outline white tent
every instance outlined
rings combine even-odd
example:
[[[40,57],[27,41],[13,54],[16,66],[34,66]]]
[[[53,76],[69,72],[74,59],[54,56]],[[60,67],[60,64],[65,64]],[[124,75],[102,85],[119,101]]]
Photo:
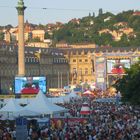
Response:
[[[4,102],[0,100],[0,104],[4,104]]]
[[[70,98],[79,98],[81,97],[74,92],[72,92],[68,95],[66,95]]]
[[[65,96],[63,96],[52,98],[48,98],[51,103],[61,103],[70,102],[70,99],[73,98],[80,98],[79,94],[78,96],[74,91]]]
[[[0,101],[0,108],[1,108],[7,103],[5,103],[2,101]]]
[[[48,98],[49,101],[54,104],[56,103],[60,103],[69,102],[69,99],[67,98],[64,97],[66,96],[62,96],[60,97]]]
[[[13,115],[16,117],[21,116],[29,116],[27,117],[36,116],[40,116],[42,114],[40,113],[27,110],[22,110],[17,112]]]
[[[25,108],[20,106],[17,101],[16,99],[11,98],[4,107],[0,109],[0,113],[3,115],[4,119],[8,117],[9,118],[10,117],[25,116],[37,116],[42,115],[40,113],[27,110],[25,110]],[[8,113],[9,114],[4,114],[4,113]]]
[[[13,113],[23,110],[23,107],[22,107],[16,103],[15,99],[11,98],[4,107],[1,108],[0,111],[1,112]]]
[[[26,110],[36,112],[43,114],[56,114],[61,112],[65,112],[68,111],[64,108],[51,103],[44,94],[40,91],[39,92],[34,100],[33,100],[25,107],[23,108]]]
[[[33,99],[30,98],[20,98],[16,99],[16,101],[19,105],[22,104],[29,104],[31,102],[29,101]]]
[[[4,120],[12,118],[13,120],[14,115],[15,117],[16,112],[23,110],[23,107],[22,107],[16,103],[15,99],[11,98],[6,104],[5,106],[0,109],[0,114],[2,115],[1,118],[2,119]]]

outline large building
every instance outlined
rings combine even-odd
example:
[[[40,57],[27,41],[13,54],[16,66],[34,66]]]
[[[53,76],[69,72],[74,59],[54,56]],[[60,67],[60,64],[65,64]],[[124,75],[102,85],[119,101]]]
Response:
[[[126,73],[125,72],[125,68],[130,68],[132,64],[138,62],[140,55],[140,48],[130,47],[132,48],[128,47],[120,48],[121,47],[117,48],[99,48],[95,50],[94,55],[95,73],[96,85],[97,87],[102,89],[105,90],[114,84],[115,84],[116,80],[123,77]]]
[[[117,79],[122,77],[125,73],[124,67],[126,68],[130,68],[132,64],[136,63],[139,59],[140,55],[140,48],[133,47],[119,47],[115,48],[111,47],[99,47],[97,48],[87,48],[71,49],[73,48],[67,49],[63,49],[64,53],[67,58],[69,62],[70,72],[70,80],[71,84],[77,84],[81,82],[86,82],[90,83],[95,82],[97,87],[102,89],[105,90],[109,87],[113,85]]]
[[[94,49],[92,48],[93,49],[89,48],[91,49],[81,48],[83,49],[68,49],[63,51],[66,53],[64,53],[69,62],[70,72],[70,78],[71,84],[78,84],[82,82],[95,82],[94,67],[94,60],[92,56],[93,56]]]
[[[69,83],[68,79],[69,67],[67,59],[64,56],[61,52],[57,52],[56,50],[46,49],[45,50],[43,49],[37,50],[33,48],[28,48],[25,48],[25,76],[46,76],[47,78],[47,88],[60,88],[67,85]],[[0,46],[0,93],[6,94],[10,93],[14,86],[14,79],[18,74],[18,61],[17,46],[7,46],[4,45]]]
[[[82,82],[86,82],[90,83],[92,82],[96,82],[96,86],[105,90],[107,88],[113,84],[117,78],[121,77],[126,74],[122,71],[116,72],[115,68],[120,64],[119,67],[125,66],[129,68],[133,63],[137,62],[140,55],[140,48],[131,48],[127,47],[121,48],[81,48],[77,49],[71,48],[64,49],[53,48],[25,47],[25,70],[26,76],[47,76],[47,80],[48,84],[47,85],[48,88],[61,88],[66,85],[71,84],[78,84]],[[0,85],[1,93],[9,93],[11,89],[14,85],[14,78],[18,73],[18,68],[17,64],[18,60],[17,50],[17,46],[7,46],[1,43],[0,48]]]

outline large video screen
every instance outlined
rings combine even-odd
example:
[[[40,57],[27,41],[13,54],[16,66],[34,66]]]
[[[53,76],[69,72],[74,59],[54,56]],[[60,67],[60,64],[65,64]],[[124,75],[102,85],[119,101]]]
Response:
[[[46,91],[46,84],[47,80],[46,82],[46,77],[15,77],[15,94],[37,94],[39,91],[40,89],[45,95]]]
[[[115,59],[113,60],[107,60],[107,73],[110,74],[125,74],[125,68],[130,68],[130,60],[128,59]]]

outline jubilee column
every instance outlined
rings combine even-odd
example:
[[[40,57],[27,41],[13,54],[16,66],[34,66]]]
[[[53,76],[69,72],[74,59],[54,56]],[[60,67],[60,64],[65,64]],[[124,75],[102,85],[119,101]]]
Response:
[[[23,0],[19,0],[18,3],[17,7],[16,7],[18,14],[18,76],[24,76],[25,74],[25,59],[24,44],[24,11],[26,8],[24,5],[24,4]]]

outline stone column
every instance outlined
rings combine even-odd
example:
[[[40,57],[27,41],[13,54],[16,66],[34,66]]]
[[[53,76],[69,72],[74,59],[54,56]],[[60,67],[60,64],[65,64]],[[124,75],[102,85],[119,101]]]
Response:
[[[18,12],[18,76],[24,76],[25,74],[25,57],[24,46],[25,48],[24,43],[24,11],[26,8],[24,5],[24,4],[23,0],[19,0],[18,3],[17,7],[16,8]]]

